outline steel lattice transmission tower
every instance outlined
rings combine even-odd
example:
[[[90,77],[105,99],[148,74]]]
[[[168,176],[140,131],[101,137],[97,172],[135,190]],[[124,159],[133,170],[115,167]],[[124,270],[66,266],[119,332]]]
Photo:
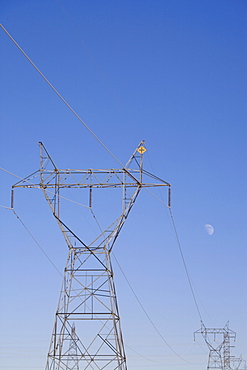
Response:
[[[207,370],[211,369],[232,370],[231,365],[231,358],[230,351],[234,346],[231,345],[231,339],[236,339],[236,333],[229,329],[229,323],[226,324],[224,328],[206,328],[204,324],[201,321],[201,328],[194,333],[194,335],[200,333],[203,337],[209,349],[209,354]]]
[[[231,360],[231,362],[232,370],[247,370],[247,367],[246,362],[242,357],[242,356],[238,357],[239,358],[233,357]]]
[[[126,358],[122,334],[111,260],[111,251],[139,193],[142,188],[167,186],[169,190],[168,204],[170,200],[170,184],[149,173],[143,169],[143,155],[146,150],[143,142],[141,142],[125,166],[120,169],[89,169],[85,170],[73,169],[58,169],[42,143],[40,143],[40,170],[14,185],[13,188],[19,187],[26,188],[41,188],[44,195],[59,226],[68,247],[68,255],[60,297],[55,317],[55,321],[45,370],[85,369],[92,370],[104,369],[109,370],[127,370]],[[88,191],[88,209],[92,210],[93,191],[104,188],[111,189],[122,189],[120,208],[119,216],[91,242],[84,243],[85,238],[74,231],[62,220],[61,209],[62,194],[65,189],[83,189]],[[110,204],[106,212],[111,215]],[[69,366],[73,358],[74,367]],[[72,328],[75,321],[76,331]],[[36,176],[38,181],[34,183]]]
[[[79,364],[78,360],[79,360],[77,348],[77,343],[79,340],[79,339],[76,334],[75,328],[75,324],[73,322],[72,326],[70,338],[70,344],[68,349],[68,353],[67,368],[72,370],[79,370]]]

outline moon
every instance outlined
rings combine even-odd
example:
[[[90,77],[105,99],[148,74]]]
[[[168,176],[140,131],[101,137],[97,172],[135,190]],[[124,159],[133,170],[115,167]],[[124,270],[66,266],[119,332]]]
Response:
[[[213,235],[214,231],[214,227],[213,226],[209,224],[205,224],[204,226],[206,231],[210,236]]]

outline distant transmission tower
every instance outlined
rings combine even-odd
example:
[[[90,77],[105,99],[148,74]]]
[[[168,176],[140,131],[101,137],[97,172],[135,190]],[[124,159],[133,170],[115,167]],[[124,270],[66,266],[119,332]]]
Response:
[[[67,369],[79,370],[78,354],[77,347],[77,343],[79,340],[76,335],[74,322],[72,325],[70,338],[70,342],[68,350],[68,356],[67,365]]]
[[[73,169],[58,169],[42,143],[40,143],[40,170],[14,185],[13,188],[19,187],[26,188],[41,188],[68,246],[68,256],[64,274],[63,284],[56,313],[53,332],[47,359],[46,370],[64,370],[79,369],[97,370],[101,369],[112,370],[127,370],[126,358],[121,328],[111,260],[110,255],[117,238],[141,189],[142,188],[168,186],[169,190],[168,204],[170,200],[170,184],[143,170],[143,155],[146,150],[143,142],[141,142],[123,169],[89,169],[85,170]],[[60,194],[66,189],[88,189],[88,209],[92,211],[93,192],[103,188],[111,189],[122,188],[122,210],[120,209],[120,216],[108,227],[89,243],[83,241],[84,237],[77,235],[61,218],[61,201],[65,198]],[[111,203],[104,211],[106,215],[111,214]],[[39,181],[34,183],[37,176]],[[76,322],[76,330],[73,326]]]
[[[237,357],[232,358],[231,362],[232,370],[247,370],[247,367],[246,362],[242,357],[241,355],[239,358],[235,358]]]
[[[224,328],[206,328],[202,322],[201,325],[201,329],[197,330],[194,335],[199,333],[203,336],[205,341],[208,346],[209,350],[209,356],[207,370],[211,369],[232,370],[231,365],[231,358],[230,351],[234,346],[231,345],[231,339],[236,339],[236,333],[229,329],[229,323],[226,324]]]

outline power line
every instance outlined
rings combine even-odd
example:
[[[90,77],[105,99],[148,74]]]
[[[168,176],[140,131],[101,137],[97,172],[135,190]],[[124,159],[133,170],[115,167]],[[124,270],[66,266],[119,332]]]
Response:
[[[12,211],[16,217],[22,225],[33,240],[35,243],[39,248],[48,260],[56,270],[59,274],[59,275],[63,277],[63,276],[52,260],[50,258],[41,246],[30,231],[20,217],[14,209],[14,208],[7,207],[3,206],[0,206],[1,207]]]
[[[34,237],[32,233],[29,230],[21,219],[18,215],[14,209],[12,209],[14,214],[15,214],[16,217],[20,222],[31,237],[42,252],[49,261],[59,274],[61,276],[63,276],[56,266],[44,250],[38,242]]]
[[[179,250],[182,260],[185,271],[192,295],[196,308],[197,311],[201,322],[203,322],[202,317],[196,297],[194,291],[190,276],[188,270],[187,266],[182,249],[176,225],[174,219],[171,206],[170,205],[170,201],[168,201],[168,205],[161,199],[154,194],[148,189],[147,189],[152,196],[153,196],[160,202],[169,209],[170,218],[171,223],[176,239]],[[151,168],[153,168],[152,165],[149,155],[148,157],[150,162]],[[161,193],[161,197],[162,199],[162,195]]]
[[[171,208],[169,209],[173,227],[176,238],[180,253],[183,263],[187,278],[191,291],[196,308],[201,322],[203,322],[202,318],[197,301],[195,295],[191,280],[189,274],[188,270],[184,256],[181,245],[177,230],[172,212]]]
[[[174,354],[182,360],[186,362],[191,364],[192,363],[186,360],[177,353],[170,345],[165,339],[158,329],[149,315],[143,305],[132,287],[123,270],[118,262],[116,258],[113,253],[113,255],[115,260],[123,275],[131,290],[136,299],[143,311],[146,316],[155,330],[164,342]]]
[[[156,361],[146,357],[147,356],[144,356],[138,352],[134,350],[134,349],[129,346],[125,344],[126,347],[128,348],[140,357],[141,357],[151,362],[153,362],[159,364],[161,363],[157,361]]]
[[[89,127],[75,111],[63,97],[51,83],[40,70],[31,59],[24,51],[20,46],[10,34],[4,27],[1,23],[0,26],[7,35],[17,47],[26,58],[40,75],[51,88],[63,102],[76,117],[101,145],[121,166],[122,167],[124,167],[118,159],[107,147],[98,137]]]
[[[115,255],[112,253],[115,260],[118,266],[124,277],[132,292],[138,303],[142,309],[148,319],[156,331],[165,343],[175,355],[184,361],[188,363],[190,363],[190,362],[181,357],[169,344],[165,339],[156,326],[144,307],[134,290],[122,268]],[[96,222],[98,226],[102,233],[103,233],[103,231],[98,220],[97,219],[96,215],[94,214],[92,210],[91,211]],[[149,360],[150,361],[154,361],[150,359],[149,359],[135,351],[132,348],[128,347],[140,356],[144,358]],[[159,198],[157,199],[161,201]],[[154,195],[153,193],[150,194]],[[165,204],[164,202],[161,203]]]

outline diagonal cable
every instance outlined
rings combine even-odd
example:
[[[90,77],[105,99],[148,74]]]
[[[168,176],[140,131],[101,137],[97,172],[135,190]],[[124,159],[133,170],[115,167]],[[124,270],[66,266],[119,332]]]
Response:
[[[194,291],[190,277],[186,263],[182,249],[176,226],[174,220],[171,208],[169,209],[173,227],[176,238],[180,253],[183,263],[188,281],[191,291],[196,308],[201,322],[203,322],[202,318],[197,301],[195,295]]]
[[[110,151],[107,147],[98,137],[89,127],[75,111],[70,105],[56,89],[46,77],[35,64],[31,59],[24,51],[20,46],[10,34],[4,27],[1,23],[0,26],[7,35],[17,47],[26,58],[40,75],[51,88],[63,102],[84,126],[94,137],[113,158],[122,166],[120,167],[124,167],[114,154]]]
[[[145,309],[143,305],[135,292],[128,279],[116,258],[113,253],[114,258],[124,277],[131,290],[137,301],[141,307],[144,313],[148,319],[155,330],[164,342],[170,349],[175,355],[185,362],[190,363],[192,363],[186,360],[177,353],[170,345],[165,339],[159,330],[156,326],[151,318]]]
[[[9,208],[7,209],[11,209],[16,217],[20,222],[25,229],[36,244],[45,256],[53,266],[59,274],[60,275],[63,277],[63,276],[56,266],[44,250],[38,242],[33,235],[29,230],[21,219],[13,208]]]

